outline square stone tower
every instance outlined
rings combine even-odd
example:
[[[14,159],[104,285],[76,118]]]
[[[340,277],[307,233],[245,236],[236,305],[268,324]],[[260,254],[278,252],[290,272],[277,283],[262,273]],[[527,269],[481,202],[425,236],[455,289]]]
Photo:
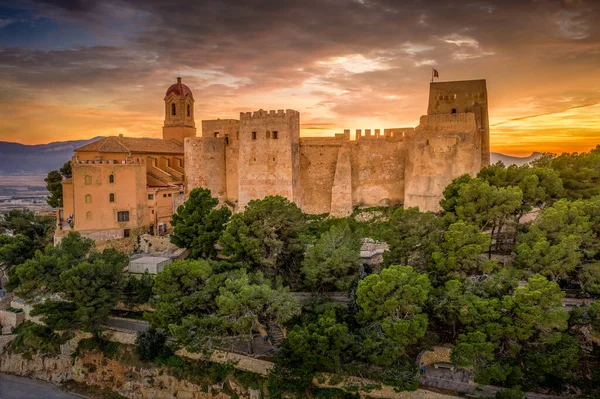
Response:
[[[299,111],[289,110],[268,111],[260,110],[252,113],[240,113],[239,147],[238,172],[239,176],[238,191],[238,209],[242,210],[250,200],[263,198],[270,195],[279,195],[287,198],[300,206],[299,169]]]
[[[477,127],[477,132],[481,141],[481,166],[484,167],[490,164],[490,152],[489,129],[487,88],[485,79],[478,80],[457,81],[445,82],[432,82],[430,85],[430,90],[428,110],[427,115],[474,113]]]

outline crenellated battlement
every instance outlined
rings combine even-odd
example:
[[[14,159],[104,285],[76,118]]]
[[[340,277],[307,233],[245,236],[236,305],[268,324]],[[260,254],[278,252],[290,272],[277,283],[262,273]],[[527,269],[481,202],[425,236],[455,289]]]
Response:
[[[388,129],[383,129],[383,131],[380,129],[365,129],[364,132],[360,129],[356,130],[355,141],[370,140],[400,141],[410,132],[414,131],[414,128],[390,128]],[[348,132],[349,135],[349,129]]]
[[[425,115],[421,116],[420,121],[420,125],[416,128],[420,129],[451,128],[455,129],[459,128],[470,129],[476,129],[476,121],[474,113],[455,113],[453,114],[447,114]]]
[[[272,118],[286,118],[299,117],[299,112],[291,109],[283,110],[284,109],[276,110],[261,110],[256,111],[252,112],[240,112],[240,121],[247,120],[255,119]]]

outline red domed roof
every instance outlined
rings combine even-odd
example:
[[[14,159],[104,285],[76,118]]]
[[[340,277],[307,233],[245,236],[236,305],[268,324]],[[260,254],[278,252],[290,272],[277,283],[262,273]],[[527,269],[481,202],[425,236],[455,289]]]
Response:
[[[167,91],[165,96],[169,96],[171,93],[175,93],[177,95],[181,96],[185,96],[189,95],[193,97],[192,93],[188,86],[185,86],[187,85],[181,83],[181,79],[179,76],[177,79],[177,83],[174,84],[169,87]]]

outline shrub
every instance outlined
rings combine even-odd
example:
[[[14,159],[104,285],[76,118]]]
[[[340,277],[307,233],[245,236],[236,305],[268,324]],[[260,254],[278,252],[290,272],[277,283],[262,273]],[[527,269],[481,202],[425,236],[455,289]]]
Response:
[[[145,361],[152,360],[165,352],[165,344],[167,336],[164,330],[160,329],[156,329],[152,327],[148,330],[139,334],[136,340],[136,346],[135,350],[140,360]]]

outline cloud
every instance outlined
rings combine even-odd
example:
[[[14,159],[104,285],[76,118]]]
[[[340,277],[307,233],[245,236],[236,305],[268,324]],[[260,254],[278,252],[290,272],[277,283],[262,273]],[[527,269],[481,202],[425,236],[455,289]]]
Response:
[[[333,0],[278,1],[206,0],[200,2],[152,0],[105,0],[101,2],[80,0],[24,0],[0,16],[0,22],[20,18],[31,24],[47,19],[69,35],[55,33],[53,43],[42,46],[0,45],[0,86],[0,118],[14,118],[14,122],[0,124],[2,138],[19,140],[26,135],[27,113],[14,116],[2,110],[10,102],[39,104],[85,114],[101,111],[101,116],[118,115],[126,135],[151,134],[147,126],[156,126],[155,136],[160,135],[164,91],[179,73],[195,93],[197,118],[236,117],[239,110],[293,108],[301,111],[304,132],[331,133],[345,128],[376,128],[415,123],[426,110],[430,66],[435,65],[444,80],[488,78],[491,114],[497,120],[556,111],[554,103],[542,100],[534,109],[524,98],[562,98],[589,88],[589,81],[581,76],[592,75],[600,62],[599,27],[591,22],[600,19],[600,6],[595,1],[523,0],[422,1],[370,0],[359,1]],[[58,129],[41,123],[32,128],[38,141],[55,141]],[[114,121],[96,119],[92,125],[79,119],[82,136],[91,125],[102,131],[114,129]],[[123,123],[122,116],[142,114],[156,121],[145,125]],[[575,96],[559,108],[585,103]],[[85,41],[78,43],[64,37],[80,36],[71,32],[80,32]],[[46,36],[41,35],[31,41],[40,44]],[[61,119],[55,118],[52,126],[58,126]],[[63,124],[72,123],[66,115]],[[499,133],[507,126],[497,125]]]

